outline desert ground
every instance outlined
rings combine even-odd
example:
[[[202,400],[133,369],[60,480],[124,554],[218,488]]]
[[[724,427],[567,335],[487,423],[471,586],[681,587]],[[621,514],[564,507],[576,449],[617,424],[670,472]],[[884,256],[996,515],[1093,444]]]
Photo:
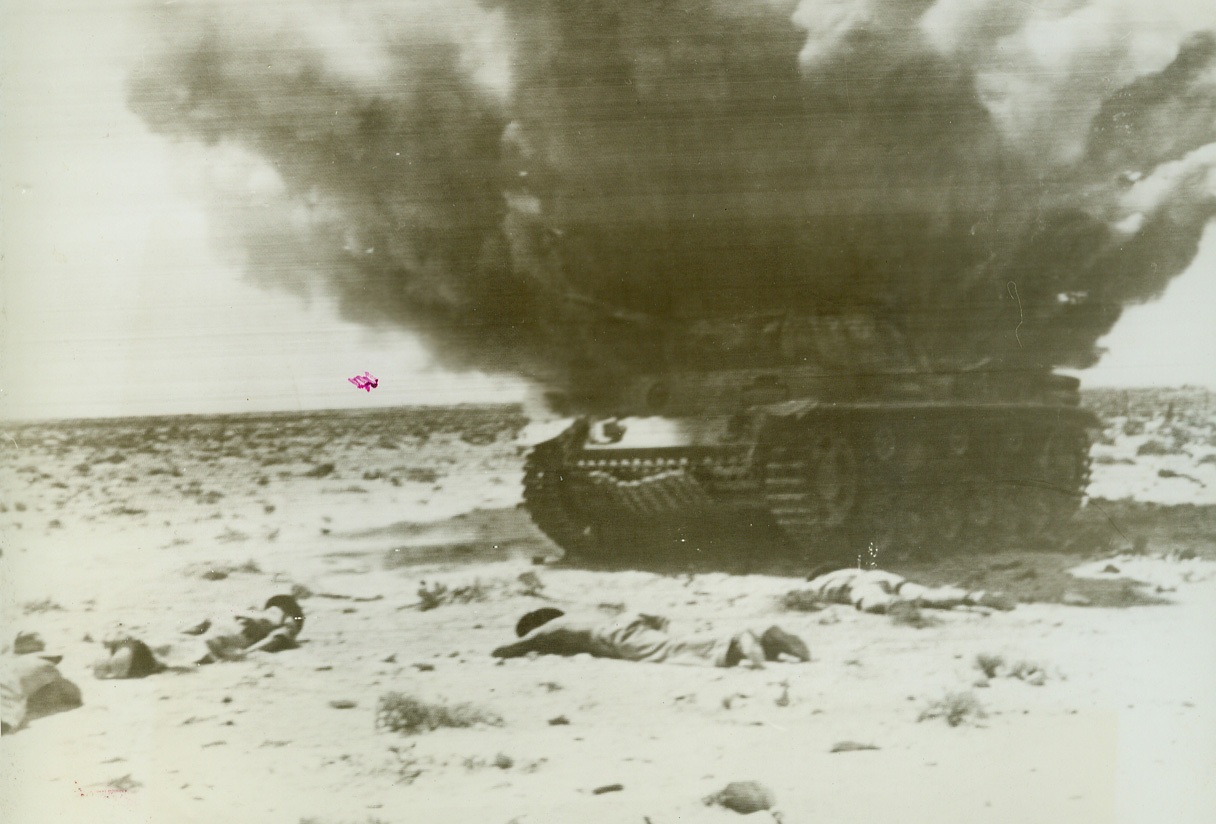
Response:
[[[730,822],[740,814],[704,801],[732,781],[760,781],[776,803],[746,820],[798,822],[1212,822],[1216,813],[1216,396],[1196,390],[1087,393],[1106,425],[1094,446],[1090,498],[1064,551],[975,547],[972,556],[900,561],[890,568],[919,581],[1003,589],[1022,600],[1014,611],[960,610],[897,620],[840,606],[805,612],[786,598],[807,572],[766,563],[762,555],[729,568],[581,569],[566,563],[519,509],[524,417],[512,407],[7,424],[0,456],[4,643],[21,630],[37,631],[83,693],[83,707],[42,718],[0,741],[0,783],[7,822],[398,822]],[[778,624],[809,642],[813,661],[734,670],[550,656],[497,662],[489,651],[508,640],[520,614],[544,605],[611,618],[628,610],[666,615],[677,629],[723,632]],[[91,673],[104,639],[132,633],[169,655],[181,629],[206,616],[257,605],[276,592],[296,593],[308,616],[298,649],[130,680],[99,681]],[[376,722],[391,694],[446,704],[472,725],[407,734]]]

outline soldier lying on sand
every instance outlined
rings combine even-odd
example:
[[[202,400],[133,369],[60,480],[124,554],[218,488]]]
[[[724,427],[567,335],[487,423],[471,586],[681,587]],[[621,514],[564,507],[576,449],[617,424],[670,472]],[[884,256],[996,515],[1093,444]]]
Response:
[[[961,606],[977,606],[1000,610],[1012,610],[1016,602],[1000,592],[970,591],[951,586],[929,587],[914,583],[896,574],[878,570],[846,568],[813,577],[805,588],[791,593],[803,598],[825,603],[851,604],[864,612],[885,613],[897,604],[907,604],[924,608],[949,609]]]
[[[257,651],[276,652],[298,646],[296,639],[304,626],[304,614],[296,599],[289,595],[275,595],[268,600],[262,610],[250,610],[215,620],[208,619],[182,631],[185,635],[198,637],[185,645],[185,652],[173,655],[183,663],[198,665],[241,658],[248,653]],[[94,674],[101,679],[138,678],[163,669],[164,665],[155,658],[147,644],[137,639],[125,638],[107,644],[111,656],[94,664]]]
[[[810,661],[809,649],[801,639],[773,625],[759,637],[749,631],[729,635],[707,634],[676,636],[667,634],[668,620],[661,617],[641,614],[622,620],[607,622],[569,618],[560,610],[549,607],[530,612],[519,619],[515,631],[520,641],[494,649],[492,655],[499,658],[521,657],[533,653],[569,656],[584,653],[599,657],[633,661],[662,662],[730,667],[746,661],[752,668],[762,669],[765,661],[778,661],[783,654],[800,661]]]

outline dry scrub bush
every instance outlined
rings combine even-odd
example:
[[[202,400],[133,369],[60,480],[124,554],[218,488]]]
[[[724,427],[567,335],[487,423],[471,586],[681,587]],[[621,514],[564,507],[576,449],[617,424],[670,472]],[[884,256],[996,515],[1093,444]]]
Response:
[[[976,656],[975,665],[988,678],[995,678],[999,669],[1005,665],[1005,659],[999,655],[983,653]]]
[[[918,722],[939,718],[944,718],[951,727],[955,727],[974,718],[978,719],[986,717],[986,713],[973,693],[967,692],[948,693],[940,699],[930,704],[918,717]]]
[[[65,611],[62,606],[49,597],[38,600],[25,602],[22,606],[23,613],[27,615],[34,614],[40,614],[55,611]]]
[[[428,586],[425,581],[421,582],[418,592],[420,611],[428,611],[450,603],[464,603],[483,602],[489,599],[490,587],[482,584],[479,580],[475,580],[472,584],[451,588],[440,582],[436,582]]]
[[[376,728],[409,735],[432,731],[442,727],[465,728],[481,724],[497,726],[502,725],[502,718],[493,712],[469,703],[449,705],[437,702],[431,702],[398,692],[390,692],[380,697],[376,717]]]

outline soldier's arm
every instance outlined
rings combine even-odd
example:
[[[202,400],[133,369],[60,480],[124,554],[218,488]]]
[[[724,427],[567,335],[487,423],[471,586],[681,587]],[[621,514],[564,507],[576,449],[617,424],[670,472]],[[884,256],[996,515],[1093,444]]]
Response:
[[[271,653],[294,648],[298,645],[287,628],[281,628],[272,632],[264,638],[248,647],[245,652],[263,651]]]
[[[532,636],[528,636],[514,643],[498,647],[492,651],[491,656],[498,658],[508,658],[521,657],[526,655],[530,652],[537,651],[539,646],[536,642],[536,638]]]

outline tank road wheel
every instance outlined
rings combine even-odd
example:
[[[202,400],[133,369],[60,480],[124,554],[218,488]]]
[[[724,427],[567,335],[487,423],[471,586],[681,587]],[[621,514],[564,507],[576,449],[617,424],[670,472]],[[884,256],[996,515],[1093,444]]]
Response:
[[[939,548],[945,551],[956,551],[962,547],[967,525],[965,505],[966,498],[961,490],[947,489],[944,494],[936,496],[930,503],[932,508],[929,514],[933,538]]]
[[[968,455],[971,450],[971,437],[969,432],[964,428],[953,429],[945,436],[945,444],[948,455],[952,458],[957,459],[961,459]]]
[[[1044,445],[1038,464],[1039,475],[1044,481],[1056,487],[1068,490],[1068,494],[1075,494],[1083,491],[1083,485],[1087,479],[1085,468],[1088,447],[1087,443],[1065,433],[1056,433],[1049,437]]]
[[[858,477],[856,456],[847,438],[841,435],[823,435],[813,446],[809,483],[811,495],[817,506],[819,523],[830,528],[838,527],[847,521],[852,512],[858,496]]]
[[[978,541],[989,540],[1000,517],[1000,506],[995,498],[991,487],[977,487],[970,490],[964,499],[964,540],[973,546]]]
[[[894,459],[899,450],[899,439],[891,425],[883,424],[874,429],[870,439],[870,455],[880,463],[885,465]]]
[[[938,548],[934,525],[933,509],[936,499],[921,492],[910,492],[904,498],[898,510],[902,521],[900,542],[907,555],[913,557],[924,557],[933,555]]]
[[[892,492],[878,492],[873,494],[868,494],[860,506],[853,535],[854,550],[861,565],[865,566],[871,563],[879,567],[899,549],[903,526],[903,517],[898,505],[898,496]]]
[[[1031,488],[1023,491],[1018,521],[1023,540],[1030,542],[1027,548],[1036,550],[1050,547],[1053,543],[1051,530],[1056,517],[1056,511],[1052,504],[1053,490]]]

